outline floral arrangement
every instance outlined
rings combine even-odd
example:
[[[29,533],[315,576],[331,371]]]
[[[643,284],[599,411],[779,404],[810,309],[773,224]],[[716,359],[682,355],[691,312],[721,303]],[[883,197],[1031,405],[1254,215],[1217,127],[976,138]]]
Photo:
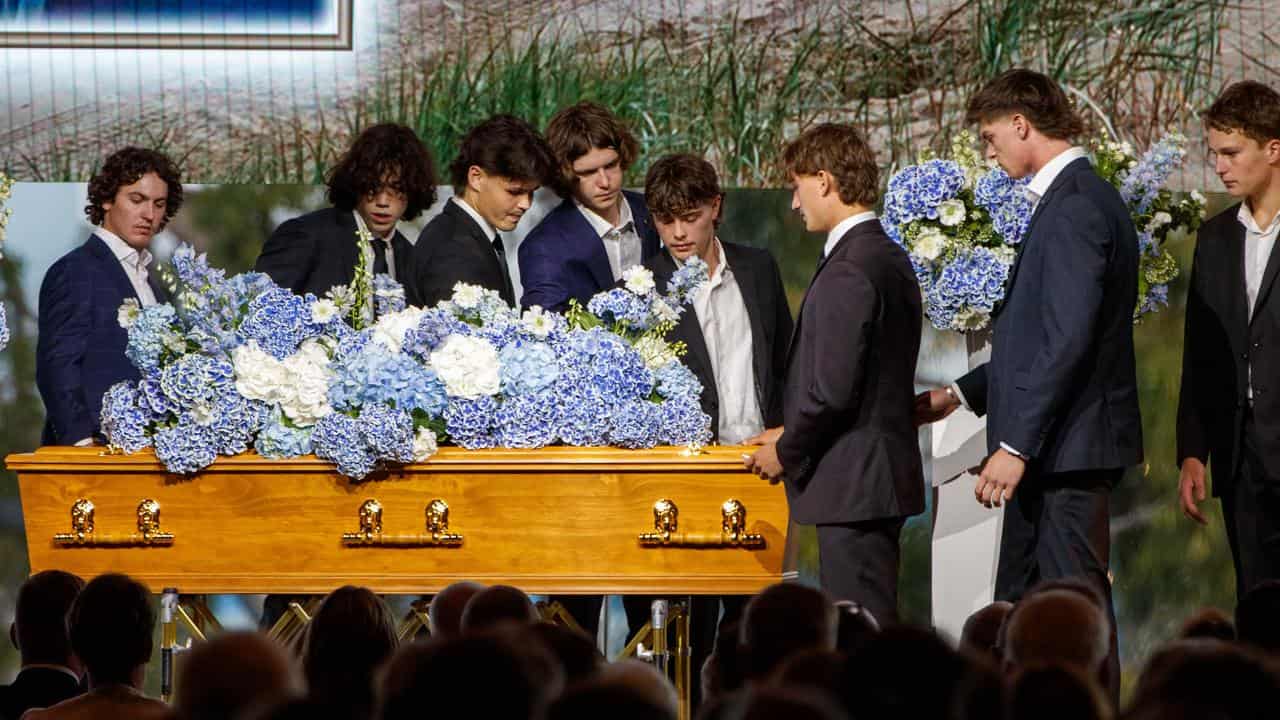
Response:
[[[129,301],[120,310],[120,323],[129,329],[128,355],[144,378],[115,385],[104,398],[101,426],[111,445],[129,453],[151,445],[170,472],[194,473],[221,456],[253,449],[267,458],[289,458],[311,453],[335,464],[339,472],[358,481],[383,466],[426,460],[446,441],[468,448],[512,447],[534,448],[557,443],[635,448],[706,443],[710,436],[710,419],[700,408],[701,383],[678,359],[681,350],[661,340],[707,272],[704,263],[691,261],[673,280],[667,295],[658,294],[648,270],[632,268],[625,287],[602,293],[566,317],[534,308],[522,313],[506,305],[495,292],[459,283],[451,298],[427,309],[405,306],[403,288],[383,274],[363,281],[360,288],[337,288],[321,298],[294,295],[258,272],[228,277],[184,245],[174,255],[175,303],[141,309]],[[370,303],[374,322],[358,331],[350,323]]]
[[[13,182],[10,178],[0,171],[0,260],[3,260],[3,247],[5,236],[5,230],[12,209],[4,208],[5,202],[10,198]],[[0,301],[0,350],[4,350],[10,339],[10,332],[7,322],[7,315],[4,305]]]

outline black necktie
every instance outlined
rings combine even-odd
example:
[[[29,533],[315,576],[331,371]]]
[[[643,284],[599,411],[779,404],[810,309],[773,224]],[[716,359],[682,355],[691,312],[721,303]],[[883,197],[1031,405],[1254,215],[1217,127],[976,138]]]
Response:
[[[389,274],[389,269],[387,258],[387,248],[386,241],[380,238],[374,237],[371,241],[374,253],[373,274]]]
[[[514,292],[510,277],[508,265],[503,242],[500,234],[495,233],[492,245],[497,257],[501,270],[503,285],[503,299],[509,303],[514,304]]]

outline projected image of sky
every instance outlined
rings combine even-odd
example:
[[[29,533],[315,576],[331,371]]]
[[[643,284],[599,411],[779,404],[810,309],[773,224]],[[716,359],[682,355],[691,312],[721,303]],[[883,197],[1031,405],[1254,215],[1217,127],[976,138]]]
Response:
[[[0,32],[118,32],[200,33],[283,32],[328,32],[336,25],[338,0],[0,0]]]

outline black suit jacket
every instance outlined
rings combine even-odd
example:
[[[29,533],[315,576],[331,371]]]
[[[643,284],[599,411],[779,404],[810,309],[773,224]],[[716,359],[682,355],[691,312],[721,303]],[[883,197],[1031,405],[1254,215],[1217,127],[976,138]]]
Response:
[[[288,220],[276,228],[264,245],[254,269],[270,276],[279,286],[287,288],[299,295],[311,293],[320,298],[334,286],[344,286],[352,283],[360,250],[356,234],[357,226],[353,212],[330,207]],[[412,248],[406,237],[397,230],[392,239],[396,276],[403,285]]]
[[[1263,467],[1269,477],[1280,477],[1280,298],[1272,294],[1280,266],[1280,253],[1273,251],[1266,266],[1252,317],[1248,314],[1244,264],[1245,228],[1237,219],[1238,203],[1205,223],[1198,232],[1186,310],[1181,390],[1178,412],[1177,443],[1179,464],[1189,456],[1211,463],[1214,474],[1213,494],[1221,496],[1239,471],[1243,421],[1247,404],[1250,363],[1253,371],[1254,420]]]
[[[782,390],[787,351],[793,324],[778,265],[769,251],[721,241],[724,256],[741,292],[751,327],[755,392],[765,427],[776,427],[783,423]],[[703,385],[701,407],[712,419],[713,440],[719,441],[719,401],[715,371],[695,309],[688,305],[667,340],[684,341],[687,351],[682,359]],[[652,271],[658,288],[664,291],[677,267],[669,252],[659,251],[644,263]]]
[[[925,509],[922,464],[913,416],[914,376],[921,336],[922,308],[920,290],[906,252],[886,235],[878,220],[859,223],[849,230],[819,265],[804,298],[789,351],[784,398],[785,431],[777,445],[793,520],[807,524],[845,523],[914,515]]]
[[[1142,461],[1142,438],[1133,336],[1133,314],[1137,299],[1138,242],[1131,216],[1117,190],[1094,172],[1087,159],[1078,159],[1065,166],[1040,200],[1012,269],[1005,301],[994,319],[991,360],[956,381],[973,411],[987,415],[988,452],[995,452],[1002,442],[1033,459],[1029,466],[1042,473],[1122,468]]]
[[[17,720],[28,709],[50,707],[82,693],[79,682],[69,674],[58,669],[38,667],[22,669],[10,685],[0,687],[0,720]]]
[[[500,259],[484,229],[462,208],[452,198],[445,205],[441,214],[431,220],[421,233],[413,250],[407,275],[404,283],[409,304],[422,307],[430,307],[451,297],[455,283],[463,282],[498,291],[504,301],[511,305],[515,304],[513,289],[504,259]]]

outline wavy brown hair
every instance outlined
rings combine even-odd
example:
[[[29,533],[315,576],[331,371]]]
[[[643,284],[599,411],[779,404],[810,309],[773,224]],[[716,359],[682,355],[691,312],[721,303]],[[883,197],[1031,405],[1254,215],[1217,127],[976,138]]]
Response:
[[[558,111],[550,120],[546,129],[546,138],[558,164],[558,171],[553,187],[563,197],[570,198],[577,178],[571,167],[575,161],[595,149],[613,149],[618,153],[620,166],[625,171],[639,155],[639,144],[623,122],[605,106],[589,101],[583,101]]]
[[[714,167],[703,158],[692,154],[675,154],[662,157],[651,165],[646,175],[644,187],[646,204],[654,218],[661,222],[669,222],[676,217],[683,216],[716,199],[723,196]]]
[[[460,143],[458,154],[449,167],[450,178],[457,195],[461,196],[466,186],[469,169],[473,166],[481,168],[485,173],[517,181],[528,181],[547,184],[553,180],[554,162],[550,148],[544,138],[525,120],[506,114],[493,116],[469,130]]]
[[[387,185],[406,196],[407,206],[402,219],[413,220],[436,201],[437,174],[434,161],[429,151],[414,131],[403,125],[386,123],[372,126],[363,131],[329,174],[327,181],[329,203],[342,210],[352,211],[362,198],[377,192]]]
[[[976,124],[1006,115],[1021,114],[1042,134],[1053,139],[1068,140],[1084,132],[1084,125],[1060,85],[1046,75],[1027,69],[1012,69],[1001,74],[989,82],[970,99],[966,112],[966,124]]]
[[[1270,87],[1257,81],[1241,81],[1228,86],[1223,92],[1201,116],[1206,127],[1226,133],[1240,132],[1261,144],[1280,137],[1280,94]]]
[[[103,223],[106,212],[103,203],[114,202],[120,188],[133,184],[148,173],[154,173],[166,184],[167,197],[162,229],[177,212],[183,203],[183,191],[179,169],[165,154],[151,149],[135,147],[126,147],[110,155],[88,184],[88,203],[84,209],[90,223],[96,226]]]
[[[835,179],[839,197],[847,205],[874,206],[878,198],[879,171],[874,152],[854,127],[842,124],[825,123],[810,128],[789,143],[783,151],[783,163],[788,176],[815,175],[824,170]]]

